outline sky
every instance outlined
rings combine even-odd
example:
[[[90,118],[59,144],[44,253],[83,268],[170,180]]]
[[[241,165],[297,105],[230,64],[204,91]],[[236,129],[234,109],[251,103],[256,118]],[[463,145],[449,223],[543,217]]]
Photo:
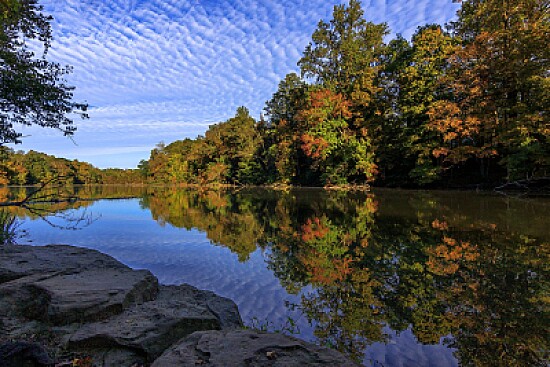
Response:
[[[266,101],[270,99],[281,79],[290,72],[299,72],[297,63],[320,19],[330,20],[334,5],[348,3],[335,0],[40,0],[47,12],[53,15],[53,45],[48,54],[48,60],[73,66],[73,73],[67,77],[69,84],[75,86],[74,101],[89,103],[90,120],[75,119],[77,131],[73,139],[65,138],[57,130],[32,127],[21,130],[25,136],[23,144],[12,146],[16,150],[35,150],[62,157],[89,162],[98,167],[135,168],[141,159],[148,159],[151,150],[161,141],[167,143],[204,134],[209,125],[224,121],[233,116],[238,106],[246,106],[254,117],[259,118]],[[460,5],[449,0],[362,0],[365,18],[376,23],[387,22],[393,35],[399,33],[409,39],[418,26],[428,23],[444,24],[454,18]]]

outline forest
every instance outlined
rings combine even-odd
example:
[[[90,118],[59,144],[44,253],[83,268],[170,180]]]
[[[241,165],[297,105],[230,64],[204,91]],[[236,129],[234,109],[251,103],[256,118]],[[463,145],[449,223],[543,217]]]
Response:
[[[54,180],[69,184],[111,184],[138,183],[142,181],[142,177],[137,170],[109,169],[99,169],[86,162],[61,158],[31,150],[27,152],[15,151],[7,147],[0,146],[0,186],[5,185],[34,185],[43,184]]]
[[[209,127],[204,136],[157,145],[148,159],[140,162],[139,171],[148,182],[167,183],[251,185],[277,184],[307,186],[364,185],[415,187],[490,187],[503,182],[548,176],[550,166],[550,123],[548,118],[549,94],[549,2],[538,0],[482,0],[463,1],[455,21],[445,26],[431,24],[419,27],[410,42],[399,35],[386,42],[390,31],[386,24],[375,24],[365,20],[360,1],[351,0],[348,5],[335,6],[331,21],[320,21],[298,64],[301,74],[290,73],[280,82],[277,90],[265,106],[265,113],[257,121],[245,107],[239,107],[234,117]]]
[[[444,188],[462,187],[489,188],[508,182],[548,177],[550,172],[549,71],[550,6],[546,0],[464,0],[455,21],[445,25],[429,24],[419,27],[410,41],[398,35],[391,40],[388,26],[367,21],[359,0],[350,0],[349,4],[335,6],[330,21],[321,20],[297,64],[301,72],[286,75],[258,118],[254,118],[246,107],[237,108],[235,115],[227,120],[210,126],[203,136],[159,144],[151,151],[149,159],[140,161],[136,170],[100,170],[87,163],[63,159],[32,151],[22,154],[0,144],[0,184],[29,185],[43,182],[56,175],[67,177],[74,183],[128,183],[210,185],[378,186]],[[50,106],[66,103],[64,110],[86,117],[87,105],[70,102],[72,87],[56,84],[56,75],[49,75],[52,92],[45,95],[39,85],[17,97],[15,86],[32,83],[34,71],[28,75],[12,74],[14,86],[7,85],[2,91],[6,101],[2,134],[3,142],[17,143],[21,135],[13,130],[13,123],[35,124],[60,129],[69,137],[76,129],[69,119],[60,119],[49,114]],[[29,93],[46,98],[33,104],[25,102]],[[17,42],[5,43],[7,56],[12,55]],[[61,75],[67,72],[55,63],[47,67]],[[52,37],[46,26],[39,34],[47,41]],[[17,28],[10,28],[7,35],[16,40]],[[36,121],[26,121],[30,108]],[[33,71],[37,64],[29,61],[27,66]],[[2,80],[7,80],[11,69],[7,68]],[[25,53],[13,58],[24,61]]]

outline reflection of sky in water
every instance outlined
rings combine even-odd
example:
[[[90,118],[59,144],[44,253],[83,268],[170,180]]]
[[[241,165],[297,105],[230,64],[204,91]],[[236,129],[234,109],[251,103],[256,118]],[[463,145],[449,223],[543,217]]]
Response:
[[[301,339],[313,340],[313,329],[308,324],[307,319],[296,311],[291,313],[284,302],[299,303],[301,297],[288,294],[271,271],[267,269],[266,254],[259,249],[252,253],[248,261],[241,263],[236,255],[226,248],[212,245],[204,233],[195,229],[189,230],[175,228],[169,224],[162,226],[153,220],[150,211],[140,207],[138,198],[130,200],[98,201],[89,207],[86,212],[100,218],[90,226],[76,231],[54,229],[41,220],[27,221],[24,226],[30,234],[26,239],[36,245],[51,244],[69,244],[96,249],[112,256],[131,267],[148,269],[159,278],[160,282],[166,284],[188,283],[201,289],[210,290],[236,301],[245,323],[249,324],[254,316],[263,324],[267,319],[274,328],[282,328],[287,322],[287,315],[297,319]],[[374,343],[366,350],[365,365],[387,366],[457,366],[452,350],[441,345],[423,345],[417,342],[411,331],[407,330],[397,335],[391,329],[385,329],[390,337],[389,343]],[[310,292],[311,288],[305,288],[303,292]]]

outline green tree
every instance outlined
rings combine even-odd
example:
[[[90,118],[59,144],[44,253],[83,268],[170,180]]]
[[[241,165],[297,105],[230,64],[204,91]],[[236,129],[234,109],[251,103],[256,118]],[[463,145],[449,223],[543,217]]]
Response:
[[[269,128],[265,131],[264,136],[266,150],[266,165],[268,172],[272,172],[273,180],[286,184],[295,182],[300,173],[300,162],[303,161],[303,155],[300,154],[299,143],[297,136],[298,120],[295,118],[305,102],[307,90],[307,84],[301,80],[299,76],[294,73],[290,73],[279,83],[278,88],[270,100],[266,102],[265,110],[269,119]]]
[[[368,139],[357,135],[350,127],[347,121],[351,118],[350,104],[342,94],[338,94],[326,89],[313,89],[308,93],[305,106],[300,112],[298,118],[300,122],[299,136],[300,148],[310,162],[309,169],[315,171],[319,176],[319,181],[315,184],[328,185],[340,185],[352,182],[364,183],[372,179],[376,171]]]
[[[16,129],[17,124],[42,126],[60,130],[65,135],[71,136],[76,130],[69,115],[76,114],[87,119],[87,104],[77,103],[72,101],[74,87],[67,85],[63,76],[71,72],[70,68],[53,62],[47,61],[46,57],[52,37],[51,30],[51,23],[52,17],[43,13],[43,8],[39,5],[37,0],[1,0],[0,5],[0,145],[8,143],[19,143],[22,136]],[[40,41],[43,46],[43,54],[36,58],[34,52],[29,49],[28,44],[32,41]]]
[[[307,85],[296,73],[291,73],[286,75],[284,79],[279,83],[278,88],[270,100],[266,102],[265,110],[271,125],[278,126],[283,120],[291,124],[295,121],[295,117],[302,103],[307,89]]]
[[[365,20],[360,1],[350,0],[349,6],[339,5],[334,7],[333,17],[329,22],[321,21],[312,36],[312,41],[306,48],[302,57],[298,63],[301,69],[302,76],[315,79],[316,83],[337,93],[341,93],[350,103],[349,108],[351,115],[346,118],[346,123],[349,127],[349,132],[355,135],[354,141],[362,141],[367,148],[364,153],[369,168],[365,170],[370,181],[377,173],[377,168],[374,162],[375,145],[372,143],[376,132],[376,126],[380,125],[385,104],[380,76],[382,71],[381,58],[385,49],[383,38],[388,32],[386,24],[375,24]]]
[[[382,118],[376,118],[375,124],[371,129],[371,134],[374,146],[377,147],[375,159],[379,170],[378,183],[387,184],[401,184],[407,181],[407,169],[409,165],[404,158],[406,151],[406,137],[402,119],[398,110],[399,96],[401,88],[397,77],[408,64],[410,58],[411,44],[399,34],[396,39],[390,41],[381,56],[382,70],[380,84],[383,89],[381,93],[383,102],[382,107]]]
[[[430,25],[419,28],[413,36],[408,62],[398,74],[397,79],[399,86],[399,97],[398,106],[405,137],[405,159],[412,164],[408,169],[409,175],[416,183],[422,184],[429,183],[438,179],[440,169],[439,162],[432,152],[440,142],[440,134],[430,129],[428,112],[435,102],[442,99],[448,94],[439,82],[441,78],[449,67],[449,59],[457,50],[459,43],[437,25]]]
[[[235,116],[223,123],[217,125],[211,126],[205,135],[206,140],[213,144],[215,148],[215,154],[219,156],[216,167],[221,168],[220,164],[225,164],[228,170],[227,174],[231,181],[235,183],[248,184],[260,183],[261,179],[257,152],[260,142],[260,138],[256,122],[250,115],[249,110],[244,107],[239,107],[236,112]]]
[[[306,48],[302,58],[298,61],[303,76],[315,78],[316,82],[347,96],[355,103],[366,104],[371,100],[374,93],[373,82],[376,72],[375,63],[383,45],[383,38],[388,32],[386,24],[375,24],[364,19],[360,0],[350,0],[349,6],[341,5],[334,6],[333,19],[328,22],[321,20],[312,36],[312,41]]]

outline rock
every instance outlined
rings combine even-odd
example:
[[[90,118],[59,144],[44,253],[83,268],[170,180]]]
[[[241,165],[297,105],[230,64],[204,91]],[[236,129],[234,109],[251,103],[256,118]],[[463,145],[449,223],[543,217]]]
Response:
[[[30,367],[53,366],[54,362],[49,356],[46,350],[41,346],[35,343],[19,342],[7,342],[0,345],[0,366],[7,367],[24,367],[28,366]]]
[[[272,334],[249,330],[232,330],[228,331],[203,331],[194,333],[178,342],[153,362],[152,367],[203,366],[215,367],[230,366],[268,366],[281,367],[324,366],[339,367],[358,366],[339,352],[307,343],[291,337],[280,334]]]
[[[54,355],[90,357],[94,367],[111,366],[126,367],[148,364],[154,361],[154,366],[194,366],[201,364],[209,366],[355,366],[338,352],[312,345],[284,335],[242,330],[242,321],[235,303],[212,292],[199,290],[189,285],[171,286],[159,286],[156,278],[148,271],[131,269],[112,258],[96,251],[68,246],[37,246],[0,246],[0,342],[7,340],[36,340],[49,347]],[[36,344],[22,343],[8,344],[0,344],[0,366],[42,366],[51,364],[47,353]]]
[[[113,268],[85,269],[80,271],[73,269],[67,275],[68,269],[55,273],[49,272],[28,275],[0,284],[0,307],[9,315],[47,322],[53,325],[64,325],[77,322],[89,322],[103,319],[120,313],[131,305],[140,303],[154,299],[158,291],[158,281],[149,271],[134,271],[128,268],[117,267]]]
[[[154,301],[144,303],[128,309],[119,315],[100,322],[92,323],[82,326],[69,340],[69,348],[103,348],[115,346],[141,351],[151,360],[159,356],[164,350],[183,337],[199,330],[213,330],[239,328],[243,325],[236,306],[231,300],[220,297],[210,292],[201,291],[189,285],[179,286],[161,286],[160,293]]]
[[[132,305],[154,300],[158,292],[158,281],[150,272],[145,270],[135,271],[128,269],[97,269],[83,271],[73,274],[59,275],[33,283],[33,286],[45,291],[50,298],[46,320],[55,325],[63,325],[75,322],[89,322],[103,319],[120,313]]]
[[[157,279],[148,271],[131,269],[108,256],[96,251],[65,246],[7,246],[0,249],[0,338],[26,340],[30,338],[46,341],[50,346],[80,355],[91,356],[96,366],[128,366],[153,360],[176,341],[196,331],[241,328],[242,322],[235,303],[208,291],[202,291],[188,285],[159,287]]]
[[[31,275],[50,273],[67,273],[91,269],[104,269],[106,268],[115,269],[119,268],[128,269],[127,267],[111,257],[94,250],[62,245],[36,246],[6,245],[0,247],[0,283]]]
[[[94,320],[104,318],[121,312],[131,304],[154,299],[158,290],[158,281],[149,271],[134,271],[111,257],[94,250],[59,245],[39,247],[13,245],[0,248],[0,307],[3,311],[3,315],[18,316],[33,320],[47,321],[55,325]]]

